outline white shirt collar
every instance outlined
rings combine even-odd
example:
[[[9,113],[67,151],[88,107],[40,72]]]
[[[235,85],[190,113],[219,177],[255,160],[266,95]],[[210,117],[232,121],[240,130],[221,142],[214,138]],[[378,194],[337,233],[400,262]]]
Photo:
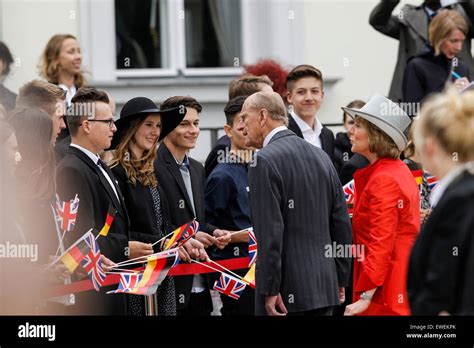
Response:
[[[274,135],[281,131],[289,129],[285,126],[280,126],[275,128],[265,137],[262,148],[268,145],[269,141],[270,142]]]
[[[77,90],[76,86],[74,85],[69,88],[66,85],[62,84],[57,85],[64,90],[65,92],[66,90],[66,100],[68,107],[71,103],[71,101],[75,94],[76,94]]]
[[[432,209],[436,206],[446,190],[449,186],[455,179],[458,176],[468,167],[473,165],[474,162],[470,162],[463,164],[459,165],[451,169],[443,178],[439,180],[437,185],[435,189],[431,193],[429,199]]]
[[[321,123],[317,117],[315,117],[315,121],[312,129],[303,119],[302,119],[295,113],[293,109],[292,110],[291,108],[290,113],[293,117],[296,123],[302,132],[303,133],[309,130],[314,132],[317,137],[319,137],[321,133],[323,127]]]
[[[84,153],[85,153],[96,165],[99,159],[99,156],[93,153],[87,149],[79,145],[72,143],[69,145],[78,149]]]

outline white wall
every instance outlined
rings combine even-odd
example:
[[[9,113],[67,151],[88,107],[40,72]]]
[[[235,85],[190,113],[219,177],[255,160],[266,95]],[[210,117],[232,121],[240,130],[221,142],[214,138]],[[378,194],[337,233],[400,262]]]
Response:
[[[306,0],[305,5],[305,56],[306,62],[320,68],[325,75],[342,78],[326,95],[326,99],[320,111],[319,115],[322,122],[342,122],[342,112],[340,108],[355,99],[368,100],[375,92],[387,96],[395,66],[398,49],[398,40],[393,39],[378,32],[369,25],[369,17],[372,10],[380,1],[340,0],[323,1],[319,0]],[[395,8],[394,13],[398,13],[405,4],[421,5],[422,0],[408,1],[404,0]]]
[[[9,47],[16,61],[12,68],[10,75],[4,83],[7,87],[16,92],[21,85],[30,80],[39,77],[37,67],[39,63],[42,52],[49,38],[55,34],[62,33],[69,33],[77,36],[79,32],[79,23],[78,2],[74,0],[0,0],[1,11],[0,28],[1,40],[5,42]]]
[[[321,69],[324,74],[341,78],[330,93],[326,93],[326,99],[320,111],[321,122],[342,122],[342,112],[340,107],[355,99],[367,100],[375,93],[388,94],[390,84],[397,56],[398,41],[383,35],[372,28],[368,23],[370,12],[379,1],[371,1],[345,0],[343,1],[307,1],[305,11],[305,36],[306,40],[305,55],[307,63],[312,64]],[[404,1],[402,5],[408,2]],[[396,10],[400,8],[400,4]]]

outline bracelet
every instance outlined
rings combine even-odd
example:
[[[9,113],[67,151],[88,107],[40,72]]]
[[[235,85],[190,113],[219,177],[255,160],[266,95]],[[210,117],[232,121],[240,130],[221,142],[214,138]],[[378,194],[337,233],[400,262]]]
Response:
[[[362,292],[360,295],[360,299],[366,300],[370,302],[372,300],[372,296],[369,296],[366,292]]]

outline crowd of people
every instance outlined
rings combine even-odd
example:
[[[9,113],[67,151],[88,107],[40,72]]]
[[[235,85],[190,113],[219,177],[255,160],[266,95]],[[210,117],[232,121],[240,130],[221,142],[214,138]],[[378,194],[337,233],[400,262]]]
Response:
[[[199,122],[204,107],[193,96],[171,96],[159,104],[141,95],[126,101],[117,117],[112,94],[90,86],[82,70],[81,48],[73,35],[53,35],[41,56],[40,75],[45,79],[26,82],[16,95],[0,84],[1,202],[1,237],[2,251],[24,245],[38,248],[34,258],[1,256],[1,314],[73,314],[155,316],[208,316],[217,311],[224,316],[259,315],[279,316],[356,315],[474,315],[474,93],[469,88],[472,60],[467,51],[474,30],[465,16],[474,13],[471,2],[443,7],[439,1],[425,1],[420,7],[404,7],[404,16],[390,16],[396,2],[382,1],[371,14],[370,23],[380,32],[400,40],[400,53],[389,97],[376,94],[365,102],[356,98],[342,108],[344,131],[335,135],[317,116],[324,99],[324,79],[321,70],[309,64],[297,65],[287,72],[271,62],[273,73],[257,74],[262,64],[231,80],[223,115],[225,135],[213,146],[204,165],[189,156],[200,135]],[[212,292],[219,272],[167,275],[152,294],[108,294],[116,285],[52,296],[51,290],[75,284],[89,277],[81,266],[74,270],[57,260],[90,230],[95,235],[100,251],[100,261],[104,272],[111,275],[121,264],[165,251],[171,232],[196,219],[200,225],[194,236],[176,247],[180,264],[212,262],[251,258],[252,230],[257,244],[255,286],[246,286],[237,298]],[[79,200],[73,227],[62,234],[58,225],[57,204]],[[7,77],[14,58],[6,45],[0,42],[0,76]],[[422,19],[427,28],[413,41],[413,22]],[[249,273],[246,267],[226,271],[242,279]],[[406,110],[407,102],[418,106]],[[105,224],[107,233],[99,232]]]

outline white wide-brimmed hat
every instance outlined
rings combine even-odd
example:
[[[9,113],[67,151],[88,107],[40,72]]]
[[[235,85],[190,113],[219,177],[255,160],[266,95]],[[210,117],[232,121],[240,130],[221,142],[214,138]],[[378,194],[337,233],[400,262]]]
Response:
[[[375,95],[360,109],[355,109],[344,107],[342,107],[343,111],[347,113],[350,117],[354,118],[358,116],[364,119],[378,127],[392,139],[400,151],[402,151],[406,148],[408,141],[406,136],[404,133],[410,125],[411,121],[410,117],[395,103],[381,95]]]

